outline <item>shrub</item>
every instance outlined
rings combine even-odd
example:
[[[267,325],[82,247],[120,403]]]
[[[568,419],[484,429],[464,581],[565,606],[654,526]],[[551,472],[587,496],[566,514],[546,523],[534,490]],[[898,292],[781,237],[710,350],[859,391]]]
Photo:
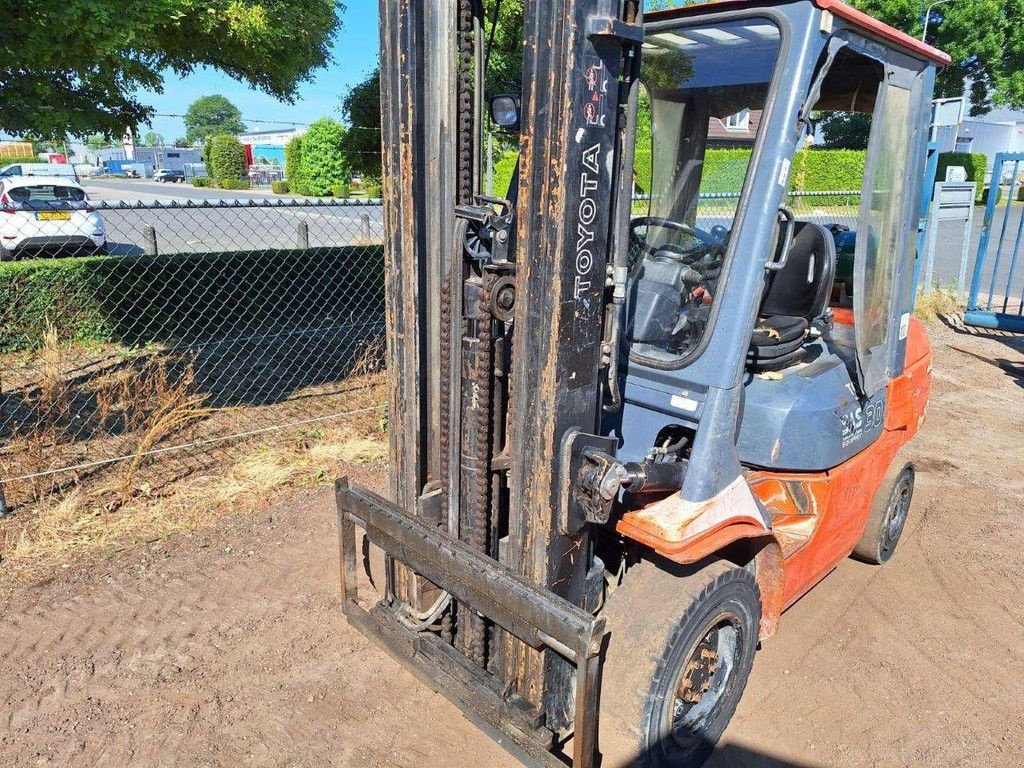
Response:
[[[364,189],[366,196],[372,199],[378,199],[382,197],[382,186],[381,182],[375,180],[371,180],[364,183]]]
[[[1016,199],[1019,202],[1024,202],[1024,184],[1017,188]]]
[[[493,183],[494,195],[503,198],[508,196],[519,153],[515,151],[507,151],[502,156],[495,164],[493,172]],[[640,167],[639,157],[636,167]]]
[[[982,205],[987,205],[991,188],[987,187],[982,190],[980,197],[977,201],[977,204]],[[996,202],[996,206],[1002,202],[1003,194],[1003,190],[1001,186],[997,187]]]
[[[289,141],[285,147],[285,178],[291,189],[297,192],[302,188],[301,170],[302,154],[302,136],[295,136]],[[300,192],[300,194],[305,194],[305,192]]]
[[[368,322],[384,321],[384,248],[380,245],[233,252],[39,259],[0,263],[0,354],[38,348],[48,327],[54,326],[59,338],[81,343],[106,342],[136,345],[207,338],[239,323],[260,322],[288,324],[295,316],[313,318],[328,315],[352,301],[352,285],[364,286],[359,305]],[[267,291],[265,282],[268,274],[274,275],[276,290]],[[132,301],[125,301],[124,286],[132,286]],[[315,273],[324,277],[311,282],[308,276]]]
[[[9,165],[32,163],[44,163],[45,161],[36,156],[28,155],[30,156],[8,157],[0,157],[0,169]]]
[[[244,175],[247,171],[246,153],[244,147],[235,136],[227,135],[219,135],[211,138],[210,161],[209,171],[214,178],[221,179],[236,179]]]
[[[197,176],[192,178],[192,184],[194,187],[201,188],[208,187],[212,186],[213,181],[210,177],[204,176]]]
[[[979,203],[983,203],[985,176],[988,169],[988,157],[983,153],[944,152],[939,155],[935,181],[940,182],[945,180],[947,168],[951,166],[961,166],[965,168],[968,182],[974,182],[977,186],[976,199]]]
[[[228,190],[246,190],[252,188],[249,179],[229,178],[224,178],[219,180],[218,181],[218,186],[223,189]]]
[[[290,190],[289,185],[287,181],[272,181],[271,186],[273,193],[279,195],[288,194]]]
[[[313,122],[302,138],[300,173],[302,183],[310,195],[321,196],[330,194],[332,185],[346,182],[348,175],[348,168],[342,149],[345,130],[341,124],[329,118],[322,118]]]
[[[331,190],[333,197],[341,199],[348,199],[351,195],[351,190],[349,184],[340,183],[332,185]]]

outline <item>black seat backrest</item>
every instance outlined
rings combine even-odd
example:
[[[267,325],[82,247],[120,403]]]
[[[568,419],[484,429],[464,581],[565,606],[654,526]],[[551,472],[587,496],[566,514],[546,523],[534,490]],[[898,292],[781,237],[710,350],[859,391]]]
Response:
[[[785,266],[781,270],[769,272],[760,310],[762,316],[789,316],[802,317],[814,322],[826,312],[834,278],[836,256],[834,238],[824,226],[812,222],[798,221],[795,225],[794,234]]]

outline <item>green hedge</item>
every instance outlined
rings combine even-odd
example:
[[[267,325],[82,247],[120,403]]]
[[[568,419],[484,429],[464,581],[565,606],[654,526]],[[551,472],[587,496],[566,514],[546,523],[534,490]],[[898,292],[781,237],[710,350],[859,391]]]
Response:
[[[0,157],[0,168],[7,167],[5,166],[32,163],[44,163],[48,161],[40,159],[38,156],[33,156],[27,156],[4,158]]]
[[[350,185],[343,183],[332,184],[331,189],[332,194],[335,198],[344,199],[348,199],[351,195]]]
[[[211,187],[213,183],[213,179],[209,177],[203,176],[197,176],[192,178],[192,185],[197,188]]]
[[[227,178],[217,180],[217,185],[224,190],[246,190],[252,188],[249,179]]]
[[[938,164],[936,174],[936,182],[940,182],[945,180],[947,168],[951,166],[961,166],[965,168],[968,182],[973,182],[977,184],[976,199],[979,203],[983,202],[983,197],[985,178],[988,166],[987,156],[983,153],[944,152],[939,154]]]
[[[287,181],[273,181],[271,184],[272,192],[279,195],[288,194],[290,190],[289,185]]]
[[[52,325],[62,341],[83,343],[110,342],[131,345],[214,339],[263,325],[286,329],[300,320],[305,327],[384,319],[384,254],[382,245],[345,247],[148,256],[39,259],[0,263],[0,354],[39,348],[46,329]]]

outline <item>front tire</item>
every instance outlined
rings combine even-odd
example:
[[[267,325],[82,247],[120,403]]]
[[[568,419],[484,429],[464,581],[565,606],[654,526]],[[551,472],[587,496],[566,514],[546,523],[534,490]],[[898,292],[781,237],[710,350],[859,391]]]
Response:
[[[761,612],[760,594],[752,572],[720,559],[695,570],[669,564],[666,571],[647,561],[629,571],[623,584],[610,596],[606,613],[610,635],[604,668],[600,706],[599,743],[605,767],[638,766],[645,768],[696,768],[709,757],[739,703],[753,664]]]
[[[0,246],[0,262],[4,262],[13,261],[15,258],[14,252],[8,249]]]

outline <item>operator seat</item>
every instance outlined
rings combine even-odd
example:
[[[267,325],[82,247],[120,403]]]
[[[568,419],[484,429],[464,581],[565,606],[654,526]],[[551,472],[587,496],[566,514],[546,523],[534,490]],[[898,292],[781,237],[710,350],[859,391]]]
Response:
[[[803,354],[804,343],[812,326],[825,331],[831,323],[828,304],[834,278],[836,257],[834,237],[823,225],[797,220],[785,265],[781,270],[768,272],[757,324],[753,333],[747,357],[747,369],[756,372],[781,370],[799,361]],[[776,261],[782,256],[777,251]]]

